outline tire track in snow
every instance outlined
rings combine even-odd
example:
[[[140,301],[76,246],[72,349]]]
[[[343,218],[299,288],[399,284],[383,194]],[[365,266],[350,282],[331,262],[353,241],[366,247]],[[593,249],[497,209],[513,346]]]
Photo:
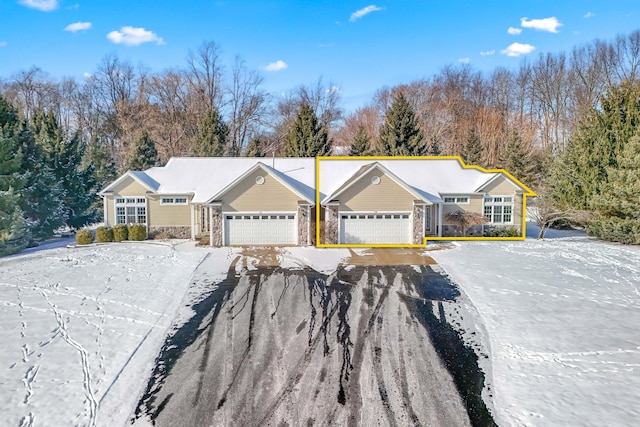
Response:
[[[58,310],[56,305],[51,303],[45,290],[42,290],[42,294],[54,313],[57,322],[59,326],[59,332],[63,339],[70,345],[77,350],[80,356],[83,375],[83,386],[89,407],[89,415],[90,417],[88,425],[91,427],[95,427],[96,423],[97,409],[99,404],[92,389],[91,378],[91,374],[88,359],[88,355],[86,350],[82,345],[71,338],[68,331],[67,326],[62,314]]]

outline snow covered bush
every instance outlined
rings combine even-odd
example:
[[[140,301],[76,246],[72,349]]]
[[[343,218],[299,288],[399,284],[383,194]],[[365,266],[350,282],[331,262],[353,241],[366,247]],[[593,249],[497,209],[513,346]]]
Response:
[[[517,228],[513,227],[496,227],[485,230],[483,236],[486,237],[519,237],[520,235]]]
[[[113,229],[114,241],[116,242],[120,242],[124,240],[128,240],[128,228],[126,224],[117,224]]]
[[[76,243],[80,245],[84,245],[88,244],[93,243],[94,239],[94,236],[91,230],[86,229],[82,229],[77,232],[75,237],[76,239]]]
[[[146,226],[141,224],[129,224],[128,227],[128,239],[135,241],[141,241],[147,239],[147,233]]]
[[[110,227],[104,226],[102,227],[98,227],[96,230],[96,241],[100,243],[107,242],[113,242],[114,240],[114,233],[112,228]]]

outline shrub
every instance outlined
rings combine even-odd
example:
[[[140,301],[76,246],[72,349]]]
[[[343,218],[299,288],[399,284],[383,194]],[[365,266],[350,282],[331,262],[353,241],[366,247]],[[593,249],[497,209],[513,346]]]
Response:
[[[114,240],[114,233],[112,228],[111,227],[101,226],[103,227],[98,227],[96,230],[96,241],[100,243],[107,242],[113,242]]]
[[[141,224],[130,224],[128,227],[128,236],[129,240],[138,241],[144,241],[147,237],[147,233],[146,226]]]
[[[494,227],[496,228],[486,229],[483,235],[485,237],[520,237],[520,233],[519,233],[517,228],[513,227]]]
[[[80,245],[84,245],[92,243],[94,240],[94,236],[91,230],[86,229],[82,229],[82,230],[77,231],[75,236],[76,242],[76,243]]]
[[[640,244],[640,220],[632,219],[624,219],[614,217],[608,218],[594,219],[588,222],[586,228],[589,235],[598,237],[605,240],[627,244]]]
[[[114,241],[116,242],[120,242],[128,239],[128,228],[126,224],[117,224],[113,229]]]

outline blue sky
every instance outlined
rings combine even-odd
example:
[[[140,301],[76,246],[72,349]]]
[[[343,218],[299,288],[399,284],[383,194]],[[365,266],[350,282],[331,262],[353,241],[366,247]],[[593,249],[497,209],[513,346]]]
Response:
[[[8,78],[15,72],[37,65],[53,77],[72,76],[79,78],[94,71],[105,54],[114,53],[135,65],[143,64],[153,72],[184,65],[188,49],[195,50],[204,40],[214,41],[220,46],[224,63],[231,66],[234,56],[240,55],[249,67],[260,70],[265,78],[264,89],[280,94],[300,84],[313,84],[320,77],[337,85],[341,90],[345,108],[350,109],[366,104],[377,89],[431,76],[447,65],[468,62],[475,69],[488,72],[498,66],[516,68],[524,57],[534,58],[540,53],[565,51],[598,38],[605,40],[640,29],[640,4],[637,0],[481,1],[422,1],[414,0],[374,1],[246,1],[104,0],[0,0],[0,78]]]

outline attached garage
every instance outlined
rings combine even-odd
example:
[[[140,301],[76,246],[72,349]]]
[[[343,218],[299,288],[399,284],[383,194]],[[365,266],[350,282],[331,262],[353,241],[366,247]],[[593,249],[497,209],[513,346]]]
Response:
[[[351,244],[408,244],[412,242],[412,224],[410,212],[402,213],[395,213],[342,213],[340,216],[340,243]]]
[[[297,244],[297,224],[295,214],[291,213],[247,214],[224,214],[224,245],[290,245]]]

